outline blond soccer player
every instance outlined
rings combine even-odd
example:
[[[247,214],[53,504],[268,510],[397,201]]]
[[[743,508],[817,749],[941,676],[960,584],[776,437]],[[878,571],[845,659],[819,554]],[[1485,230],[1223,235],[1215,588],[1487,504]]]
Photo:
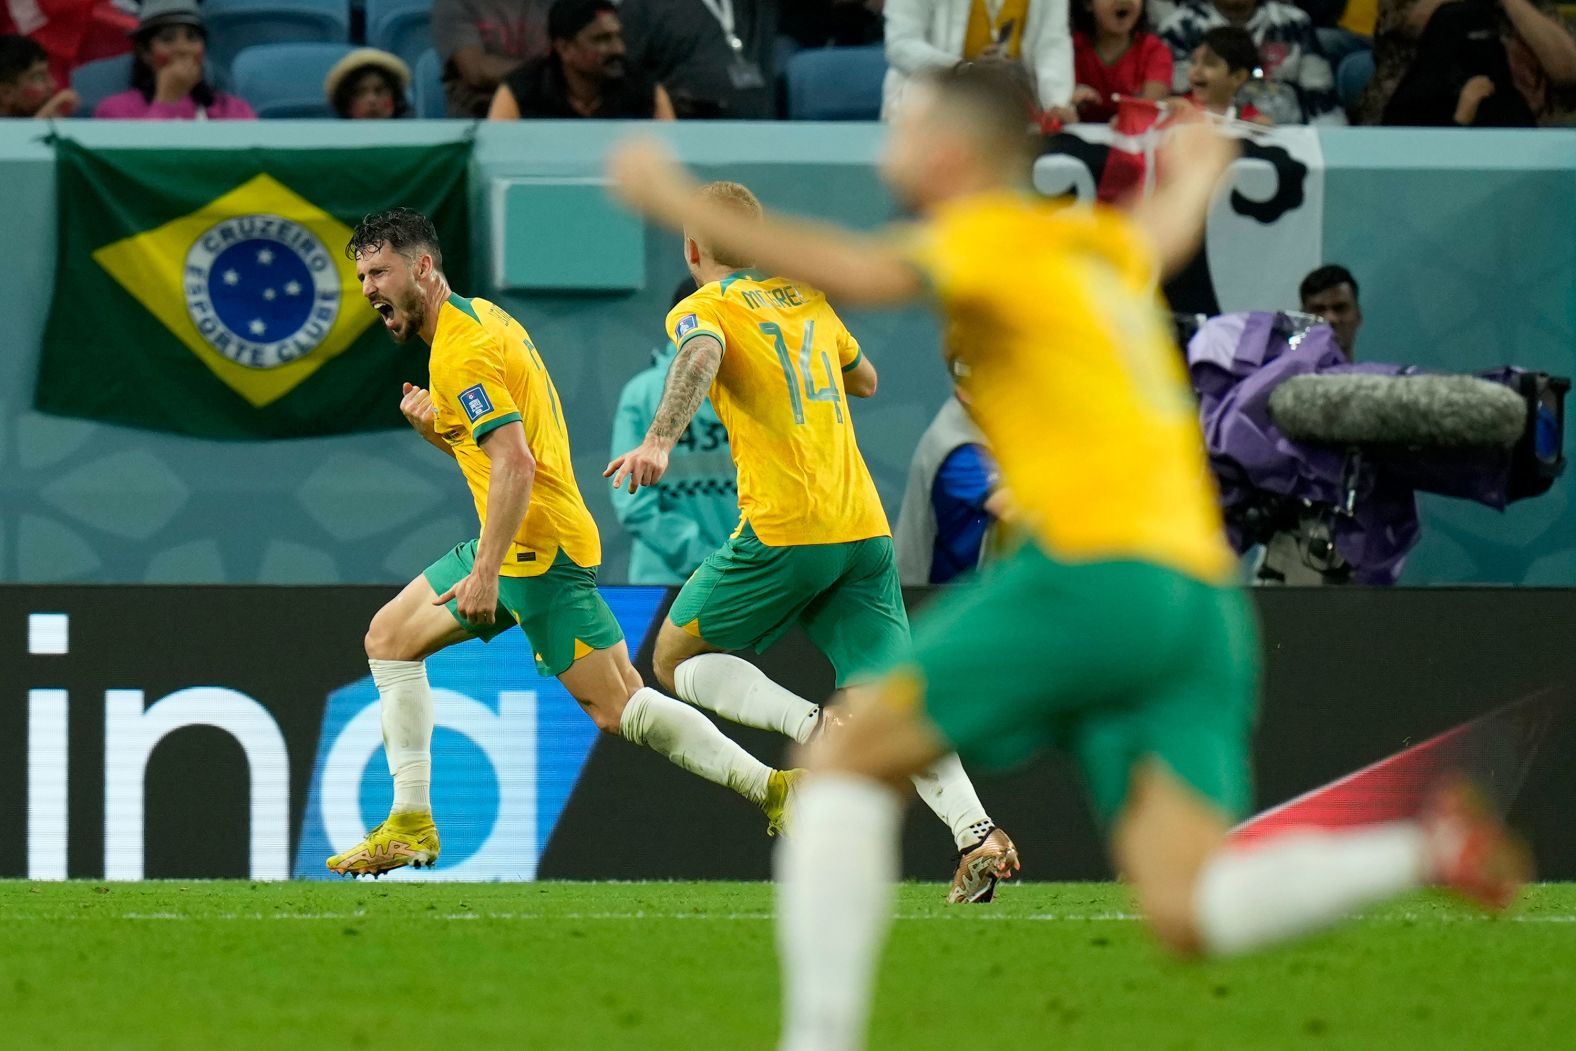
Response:
[[[1258,671],[1255,629],[1227,547],[1184,370],[1161,317],[1156,281],[1196,252],[1213,189],[1236,149],[1209,130],[1189,127],[1163,154],[1156,194],[1131,215],[1048,202],[1027,192],[1032,150],[1018,86],[978,64],[929,74],[912,88],[891,127],[881,168],[886,181],[922,218],[916,226],[877,238],[783,218],[749,222],[696,194],[693,182],[654,144],[629,144],[614,155],[610,171],[622,198],[659,221],[850,303],[895,304],[928,298],[944,319],[948,354],[965,367],[963,383],[1031,537],[1018,551],[936,601],[916,626],[913,645],[857,703],[844,731],[818,742],[798,796],[795,837],[778,849],[779,933],[785,991],[783,1051],[849,1051],[862,1046],[874,967],[890,908],[903,779],[953,748],[968,762],[1007,767],[1054,746],[1078,759],[1115,862],[1161,943],[1182,954],[1243,952],[1319,928],[1364,905],[1427,883],[1446,883],[1492,908],[1507,905],[1526,870],[1523,853],[1463,784],[1446,785],[1418,819],[1284,835],[1250,851],[1228,849],[1225,834],[1250,801],[1249,749]]]

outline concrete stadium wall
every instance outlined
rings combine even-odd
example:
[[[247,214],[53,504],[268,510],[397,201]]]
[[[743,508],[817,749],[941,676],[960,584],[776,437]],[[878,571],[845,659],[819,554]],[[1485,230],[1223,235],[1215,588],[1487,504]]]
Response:
[[[30,410],[37,353],[51,292],[56,218],[51,149],[35,124],[0,121],[0,241],[12,265],[0,293],[8,343],[0,358],[0,582],[312,583],[403,581],[476,526],[460,481],[446,460],[404,433],[246,445],[210,442],[39,415]],[[1363,356],[1454,369],[1510,362],[1571,374],[1576,365],[1576,132],[1427,132],[1338,129],[1318,134],[1325,161],[1323,255],[1359,272],[1368,319]],[[568,414],[579,476],[605,536],[604,582],[622,581],[628,548],[599,479],[618,391],[646,363],[674,284],[683,275],[676,236],[647,234],[644,289],[628,294],[500,294],[492,287],[489,187],[499,177],[595,175],[616,127],[587,123],[480,126],[473,174],[475,294],[494,296],[523,319],[549,362]],[[881,130],[871,125],[691,125],[661,129],[704,175],[743,179],[772,205],[869,226],[894,214],[871,169]],[[1576,513],[1565,484],[1505,515],[1445,500],[1429,500],[1424,542],[1407,570],[1406,582],[1576,583]],[[912,312],[848,314],[851,327],[882,370],[882,395],[856,409],[861,442],[888,508],[895,513],[911,449],[946,390],[930,318]],[[89,146],[247,147],[439,142],[468,133],[464,125],[411,122],[375,126],[300,122],[188,125],[73,123],[65,130]]]

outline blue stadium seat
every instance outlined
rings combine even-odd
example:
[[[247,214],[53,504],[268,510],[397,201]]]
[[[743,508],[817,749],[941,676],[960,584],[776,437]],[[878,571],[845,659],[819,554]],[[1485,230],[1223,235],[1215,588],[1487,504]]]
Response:
[[[1337,71],[1336,84],[1337,94],[1342,107],[1349,110],[1354,107],[1374,75],[1375,65],[1372,51],[1362,50],[1348,56],[1341,62]]]
[[[334,117],[323,89],[324,80],[331,67],[353,49],[350,45],[338,43],[281,43],[257,45],[246,49],[235,58],[232,74],[236,94],[250,103],[260,118],[323,118]]]
[[[430,29],[432,0],[366,0],[366,39],[368,45],[397,55],[413,69],[422,54],[432,46]]]
[[[786,74],[789,118],[793,120],[879,120],[886,62],[882,45],[859,47],[836,47],[805,50],[794,54],[787,64]]]
[[[230,71],[239,52],[258,45],[314,42],[343,44],[349,40],[349,0],[205,0],[202,9],[208,32],[208,55],[210,64]]]
[[[90,117],[95,107],[106,98],[130,88],[131,54],[125,54],[88,63],[74,69],[71,74],[71,86],[82,97],[78,112],[79,116]]]
[[[429,49],[420,56],[415,65],[413,73],[414,85],[414,95],[413,104],[416,117],[424,119],[439,119],[446,116],[446,99],[442,78],[442,64],[434,50]]]

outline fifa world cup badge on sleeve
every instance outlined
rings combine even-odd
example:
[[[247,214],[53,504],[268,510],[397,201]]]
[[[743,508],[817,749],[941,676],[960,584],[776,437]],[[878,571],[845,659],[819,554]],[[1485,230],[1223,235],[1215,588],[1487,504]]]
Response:
[[[474,423],[494,411],[493,407],[482,385],[478,384],[461,392],[458,397],[470,421]]]
[[[675,341],[682,341],[685,335],[696,327],[698,323],[697,317],[694,313],[686,315],[680,319],[676,326],[675,333]]]

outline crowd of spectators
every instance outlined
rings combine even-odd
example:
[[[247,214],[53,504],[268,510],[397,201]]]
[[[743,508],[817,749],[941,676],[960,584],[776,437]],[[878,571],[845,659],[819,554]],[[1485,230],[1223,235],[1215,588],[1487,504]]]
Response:
[[[1532,126],[1564,122],[1576,95],[1576,35],[1547,0],[841,0],[431,0],[430,37],[450,116],[465,118],[771,119],[782,110],[784,62],[799,49],[833,47],[884,49],[883,111],[919,70],[964,62],[998,62],[1017,66],[1045,124],[1111,120],[1122,97],[1196,106],[1237,119],[1274,123]],[[254,107],[225,89],[227,72],[206,62],[208,30],[195,0],[0,0],[0,116],[79,116],[70,74],[84,63],[130,53],[126,89],[92,106],[93,116],[127,119],[249,119]],[[412,113],[412,66],[396,55],[362,48],[337,65],[324,83],[325,110],[349,118],[394,118]]]

